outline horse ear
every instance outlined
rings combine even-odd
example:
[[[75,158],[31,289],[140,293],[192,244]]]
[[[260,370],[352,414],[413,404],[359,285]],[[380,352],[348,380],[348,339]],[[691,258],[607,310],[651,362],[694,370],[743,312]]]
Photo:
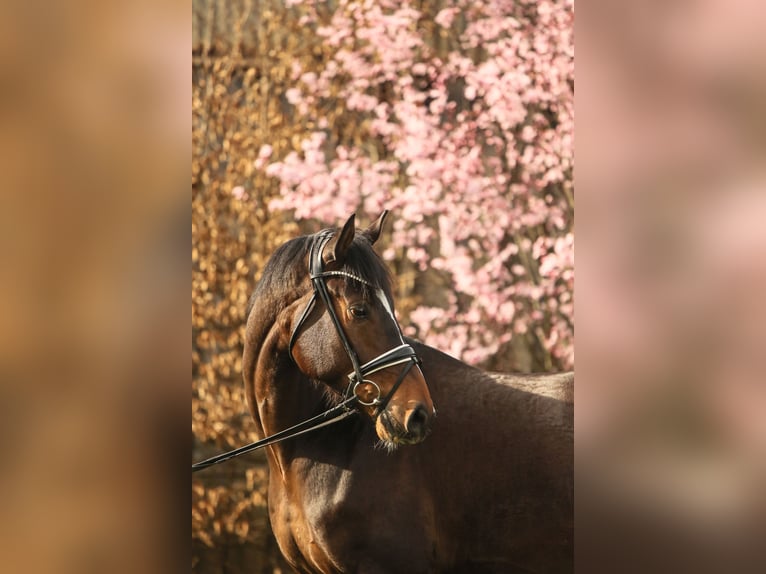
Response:
[[[370,244],[374,244],[380,236],[381,231],[386,219],[389,212],[388,210],[384,210],[380,216],[361,233],[370,241]]]
[[[332,237],[324,251],[323,258],[325,263],[329,263],[335,261],[342,261],[355,236],[355,214],[352,214],[345,223],[342,229]]]

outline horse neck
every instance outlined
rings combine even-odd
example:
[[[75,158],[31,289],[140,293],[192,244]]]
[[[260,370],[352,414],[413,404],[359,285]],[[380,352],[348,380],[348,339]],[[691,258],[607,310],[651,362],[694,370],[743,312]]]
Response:
[[[243,362],[243,373],[249,409],[261,436],[267,436],[294,425],[315,415],[324,410],[323,391],[299,370],[290,357],[288,350],[291,305],[283,304],[276,306],[280,311],[269,313],[265,305],[254,305],[248,323]],[[273,321],[264,323],[257,318],[273,316]]]

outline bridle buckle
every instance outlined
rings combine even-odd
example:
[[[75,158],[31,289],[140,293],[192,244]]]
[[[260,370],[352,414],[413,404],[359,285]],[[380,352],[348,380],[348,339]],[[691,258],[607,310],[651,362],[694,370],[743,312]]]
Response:
[[[366,406],[376,406],[381,404],[381,390],[378,384],[373,381],[368,379],[363,380],[355,383],[353,387],[352,393],[357,397],[359,404]],[[368,402],[363,400],[357,393],[357,387],[361,384],[367,384],[371,385],[376,388],[377,393],[377,397]]]

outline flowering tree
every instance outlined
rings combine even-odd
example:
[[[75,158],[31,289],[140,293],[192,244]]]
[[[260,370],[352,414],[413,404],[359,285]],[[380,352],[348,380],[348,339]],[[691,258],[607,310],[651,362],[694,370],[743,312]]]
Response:
[[[573,2],[569,0],[457,0],[452,4],[396,0],[339,0],[334,11],[319,1],[288,1],[316,40],[317,63],[292,65],[293,86],[284,93],[284,106],[303,126],[305,137],[294,144],[295,149],[277,154],[269,144],[261,147],[255,167],[278,180],[282,195],[269,203],[272,210],[293,210],[297,219],[313,218],[334,225],[356,210],[376,217],[384,207],[395,211],[392,237],[383,255],[388,260],[404,259],[420,271],[424,281],[436,281],[443,287],[438,300],[423,298],[409,314],[409,333],[470,363],[485,363],[515,337],[523,337],[543,368],[573,367],[573,85]]]

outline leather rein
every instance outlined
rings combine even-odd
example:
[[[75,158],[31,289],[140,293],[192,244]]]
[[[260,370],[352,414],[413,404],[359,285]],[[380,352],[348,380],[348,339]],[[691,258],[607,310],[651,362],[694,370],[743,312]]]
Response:
[[[313,417],[258,441],[218,455],[192,465],[193,473],[255,450],[322,428],[340,421],[357,413],[353,408],[356,404],[376,407],[376,417],[380,415],[412,367],[421,363],[413,347],[403,342],[398,324],[394,319],[402,344],[385,352],[364,364],[360,364],[359,358],[349,340],[335,311],[326,282],[326,278],[341,276],[349,278],[374,289],[381,289],[353,273],[342,271],[324,271],[323,251],[335,232],[327,228],[316,235],[312,244],[309,257],[309,272],[313,290],[311,298],[301,314],[292,332],[288,349],[291,359],[295,362],[292,351],[305,321],[310,315],[318,299],[322,300],[353,366],[353,372],[348,375],[349,383],[341,403]],[[381,390],[379,385],[366,377],[387,368],[407,363],[387,395],[381,399]],[[357,388],[362,384],[372,385],[377,391],[377,398],[364,402],[357,394]]]

